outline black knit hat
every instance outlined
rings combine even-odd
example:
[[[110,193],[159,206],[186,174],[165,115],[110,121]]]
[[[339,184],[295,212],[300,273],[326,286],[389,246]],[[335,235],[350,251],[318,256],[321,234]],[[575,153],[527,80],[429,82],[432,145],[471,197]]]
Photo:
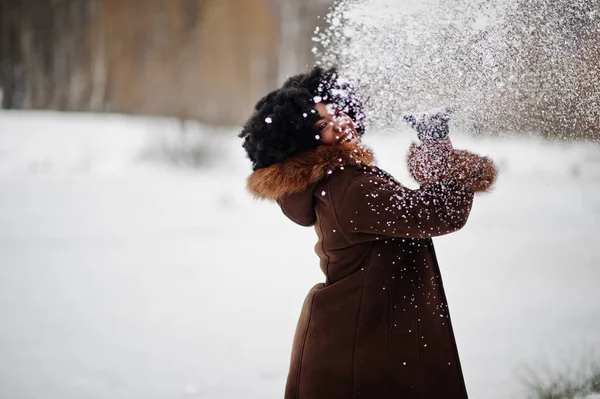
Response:
[[[360,136],[364,133],[364,114],[361,102],[351,85],[340,81],[336,68],[325,70],[317,66],[309,72],[289,78],[282,87],[270,93],[257,102],[253,114],[247,122],[239,136],[244,139],[243,145],[255,171],[273,164],[280,163],[294,155],[318,147],[319,141],[314,126],[321,118],[314,107],[316,103],[334,104],[354,120],[356,129]]]

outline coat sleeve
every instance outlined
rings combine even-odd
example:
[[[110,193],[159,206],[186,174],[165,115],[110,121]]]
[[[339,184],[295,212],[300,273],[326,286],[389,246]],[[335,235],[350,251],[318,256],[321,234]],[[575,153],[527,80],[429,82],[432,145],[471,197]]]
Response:
[[[339,227],[346,235],[350,242],[355,243],[365,242],[392,237],[415,238],[429,238],[444,235],[461,229],[466,223],[472,206],[473,192],[453,183],[437,183],[414,190],[409,189],[394,182],[373,174],[364,174],[352,180],[335,208]]]

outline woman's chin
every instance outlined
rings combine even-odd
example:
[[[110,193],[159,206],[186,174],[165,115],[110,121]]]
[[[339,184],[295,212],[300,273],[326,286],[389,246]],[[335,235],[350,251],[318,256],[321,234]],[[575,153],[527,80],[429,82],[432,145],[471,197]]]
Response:
[[[353,140],[340,140],[337,144],[337,145],[350,146],[356,146],[360,144],[360,141],[356,138],[351,139]]]
[[[339,143],[354,144],[356,144],[355,145],[359,143],[358,136],[356,133],[352,132],[351,133],[347,133],[342,136],[339,141]]]

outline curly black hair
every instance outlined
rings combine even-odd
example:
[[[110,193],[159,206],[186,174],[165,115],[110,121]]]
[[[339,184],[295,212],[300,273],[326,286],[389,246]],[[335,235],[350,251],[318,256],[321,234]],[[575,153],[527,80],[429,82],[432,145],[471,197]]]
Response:
[[[314,107],[316,103],[334,104],[354,121],[357,132],[361,137],[364,132],[364,115],[362,102],[352,86],[348,83],[340,81],[336,67],[326,70],[320,67],[315,67],[310,72],[294,76],[288,79],[281,88],[273,91],[258,101],[251,116],[244,126],[239,136],[244,139],[243,146],[255,170],[279,163],[298,153],[316,148],[320,144],[314,126],[321,118]]]

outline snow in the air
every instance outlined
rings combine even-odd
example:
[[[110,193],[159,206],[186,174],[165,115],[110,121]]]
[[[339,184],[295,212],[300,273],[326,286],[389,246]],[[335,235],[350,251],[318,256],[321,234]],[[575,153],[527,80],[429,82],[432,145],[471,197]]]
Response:
[[[406,111],[449,105],[457,106],[456,122],[464,129],[471,131],[517,132],[530,129],[561,137],[581,137],[596,134],[600,125],[600,85],[598,61],[600,26],[600,5],[596,1],[582,0],[338,0],[326,18],[327,25],[315,31],[315,53],[322,65],[338,64],[343,75],[356,85],[364,95],[371,125],[381,127],[398,122]]]
[[[162,145],[187,145],[178,123],[159,119],[43,113],[0,113],[0,383],[0,398],[82,399],[229,398],[268,399],[282,398],[295,325],[305,296],[315,283],[323,280],[314,251],[315,231],[292,224],[275,204],[253,200],[245,190],[245,178],[251,171],[234,128],[221,135],[206,166],[198,169],[164,163],[149,155]],[[600,147],[589,143],[547,142],[529,135],[518,138],[474,138],[452,132],[453,146],[491,155],[499,165],[501,175],[493,192],[476,198],[471,218],[463,230],[435,241],[470,396],[477,399],[519,398],[524,370],[574,366],[600,347],[600,260],[598,227],[600,223]],[[414,134],[404,126],[393,132],[368,132],[364,138],[378,156],[380,165],[413,188],[406,171],[405,156]],[[211,129],[196,126],[188,133],[203,138],[216,134]]]

